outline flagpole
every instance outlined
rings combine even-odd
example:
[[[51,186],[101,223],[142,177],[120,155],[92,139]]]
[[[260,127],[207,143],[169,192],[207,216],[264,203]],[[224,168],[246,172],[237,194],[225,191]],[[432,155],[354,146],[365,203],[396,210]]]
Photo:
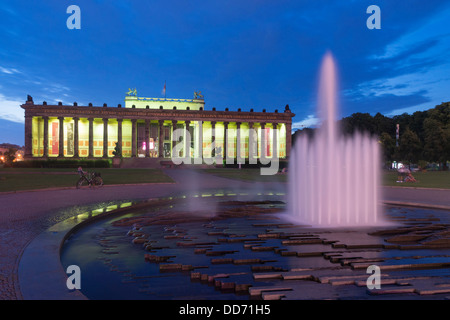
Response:
[[[166,82],[165,80],[164,89],[164,100],[166,100]]]

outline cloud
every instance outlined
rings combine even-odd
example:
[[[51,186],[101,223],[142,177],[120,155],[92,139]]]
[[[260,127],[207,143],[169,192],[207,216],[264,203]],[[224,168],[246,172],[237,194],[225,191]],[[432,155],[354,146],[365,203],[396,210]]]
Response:
[[[5,97],[4,95],[0,93],[0,118],[14,122],[23,123],[24,121],[24,111],[20,106],[25,102]]]
[[[315,127],[320,124],[320,119],[316,117],[313,115],[309,115],[304,119],[300,121],[292,123],[292,130],[297,129],[302,129],[306,127]]]
[[[380,112],[390,116],[405,112],[410,113],[431,108],[443,101],[448,101],[448,88],[450,84],[448,52],[450,48],[450,29],[448,25],[448,16],[450,12],[450,6],[436,13],[429,19],[412,30],[406,33],[387,44],[381,54],[368,56],[368,62],[372,64],[370,78],[351,89],[344,92],[345,99],[350,106],[349,110],[370,110],[374,112]]]
[[[7,68],[0,66],[0,72],[1,72],[5,74],[16,74],[21,73],[20,71],[14,68]]]

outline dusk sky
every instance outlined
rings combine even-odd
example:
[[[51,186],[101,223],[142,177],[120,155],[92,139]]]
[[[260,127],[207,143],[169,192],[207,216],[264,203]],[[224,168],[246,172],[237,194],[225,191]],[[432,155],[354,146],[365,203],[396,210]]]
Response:
[[[194,91],[201,91],[205,98],[207,111],[214,107],[220,110],[229,109],[282,111],[287,103],[295,115],[293,129],[317,124],[316,102],[319,70],[322,57],[329,50],[336,60],[339,76],[339,113],[342,118],[356,112],[381,113],[388,116],[428,109],[450,99],[450,2],[443,0],[369,0],[309,0],[285,1],[281,0],[137,1],[75,0],[71,1],[51,0],[30,1],[16,0],[0,2],[0,141],[24,145],[24,110],[19,107],[30,94],[36,103],[88,104],[116,106],[122,104],[129,88],[136,88],[139,97],[161,97],[165,81],[167,98],[192,98]],[[69,30],[65,24],[70,15],[66,11],[71,4],[81,8],[81,29]],[[366,11],[371,4],[381,8],[381,29],[369,30],[365,23],[370,16]]]

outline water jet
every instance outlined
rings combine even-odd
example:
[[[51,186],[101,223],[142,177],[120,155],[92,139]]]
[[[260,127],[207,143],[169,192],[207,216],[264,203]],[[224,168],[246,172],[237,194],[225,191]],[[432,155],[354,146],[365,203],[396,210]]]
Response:
[[[381,223],[379,198],[380,172],[380,153],[377,141],[367,134],[357,132],[352,136],[348,137],[341,134],[336,121],[337,111],[337,79],[335,62],[331,54],[327,53],[323,59],[320,77],[318,105],[318,112],[323,124],[318,130],[312,139],[304,135],[299,137],[292,151],[289,168],[288,210],[291,217],[300,222],[316,226],[338,227],[343,226],[367,226]]]

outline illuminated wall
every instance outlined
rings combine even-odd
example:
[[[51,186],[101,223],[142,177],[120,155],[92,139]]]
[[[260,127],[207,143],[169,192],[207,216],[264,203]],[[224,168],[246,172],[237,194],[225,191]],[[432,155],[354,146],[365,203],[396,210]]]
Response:
[[[286,156],[286,126],[283,122],[283,124],[279,125],[279,129],[278,133],[279,133],[278,141],[279,145],[278,150],[279,158],[285,158]]]
[[[123,120],[122,125],[122,155],[125,157],[131,157],[132,147],[132,124],[131,120]]]
[[[215,126],[215,137],[214,141],[215,153],[213,156],[220,156],[224,157],[224,150],[225,152],[224,145],[225,135],[223,123],[216,123]],[[211,135],[212,133],[212,127],[211,129]]]
[[[212,125],[210,121],[191,121],[188,129],[185,121],[177,121],[174,128],[172,120],[164,120],[162,130],[162,137],[160,137],[160,129],[158,119],[147,122],[139,119],[136,123],[136,150],[139,156],[159,157],[159,140],[162,139],[162,151],[165,158],[172,158],[172,148],[178,144],[178,157],[185,157],[187,152],[191,158],[197,157],[210,158],[215,156],[233,158],[237,157],[238,130],[235,122],[228,122],[228,137],[226,135],[224,122],[215,122],[215,135],[213,139]],[[254,145],[257,146],[257,153],[250,159],[254,160],[263,156],[270,158],[274,157],[274,147],[276,143],[278,158],[286,158],[287,133],[285,124],[274,125],[268,122],[263,130],[261,124],[255,123],[252,130],[248,123],[241,123],[239,132],[240,140],[240,158],[249,160],[250,148],[250,131]],[[67,117],[63,119],[63,153],[64,157],[89,157],[89,122],[87,118],[80,118],[78,122],[78,154],[75,154],[75,123],[73,118]],[[44,121],[42,117],[32,117],[32,154],[35,158],[44,156]],[[59,151],[60,120],[55,117],[48,117],[48,157],[59,157]],[[103,157],[104,143],[104,123],[102,118],[95,118],[93,122],[92,147],[94,157]],[[132,157],[132,121],[125,118],[122,122],[122,157]],[[109,119],[107,125],[107,157],[112,157],[115,145],[119,140],[117,119]],[[173,129],[184,129],[176,141],[172,141]],[[191,141],[186,150],[185,144],[181,142],[186,140],[186,129],[189,130]],[[277,128],[276,142],[273,138],[274,128]],[[149,142],[145,142],[147,133],[149,138]],[[142,148],[144,143],[149,152]],[[228,142],[225,148],[225,138]],[[212,144],[214,140],[214,149]]]
[[[59,153],[59,120],[55,117],[49,117],[48,124],[48,131],[49,145],[48,147],[49,157],[57,157]]]
[[[64,156],[69,157],[73,157],[74,155],[74,122],[72,118],[65,118],[63,123],[64,137]]]
[[[78,142],[79,148],[79,156],[82,157],[88,157],[89,155],[89,122],[87,118],[80,118],[78,122],[79,136],[79,144]]]
[[[103,123],[102,119],[94,119],[93,126],[93,149],[94,157],[102,157],[103,155]]]
[[[227,151],[227,155],[223,155],[230,158],[234,158],[236,157],[237,145],[236,146],[237,138],[237,125],[234,123],[229,123],[228,128],[228,136]]]
[[[108,136],[108,157],[112,157],[114,156],[113,151],[115,150],[116,142],[118,142],[118,121],[115,119],[109,119],[107,128]]]
[[[200,108],[204,109],[205,100],[199,99],[174,99],[148,98],[144,98],[132,96],[126,96],[125,99],[125,108],[131,108],[135,105],[135,108],[144,109],[148,108],[151,109],[174,109],[174,107],[178,110],[200,110]]]
[[[33,156],[40,157],[38,156],[43,156],[44,152],[43,148],[44,144],[44,138],[43,140],[44,130],[44,120],[40,117],[33,117],[32,122],[32,152]]]
[[[246,123],[241,123],[240,128],[240,142],[241,152],[240,154],[242,159],[244,159],[248,158],[249,152],[249,147],[248,143],[249,139],[249,125]]]

